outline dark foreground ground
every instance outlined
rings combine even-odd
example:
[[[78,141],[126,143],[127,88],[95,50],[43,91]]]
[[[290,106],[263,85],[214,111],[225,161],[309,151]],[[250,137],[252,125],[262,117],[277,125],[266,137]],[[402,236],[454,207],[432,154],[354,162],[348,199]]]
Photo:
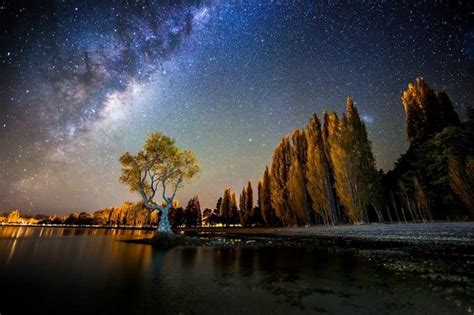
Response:
[[[474,314],[474,223],[437,223],[433,224],[406,224],[264,229],[221,228],[184,230],[174,246],[165,249],[159,246],[150,246],[153,232],[146,230],[55,227],[26,227],[0,226],[0,314],[9,314],[259,314]]]
[[[245,247],[306,247],[310,248],[329,247],[360,250],[367,249],[378,249],[382,250],[395,249],[421,254],[443,255],[448,254],[474,254],[474,222],[450,223],[442,223],[410,224],[386,224],[323,226],[284,228],[195,228],[177,229],[177,234],[182,236],[175,241],[177,246]],[[130,242],[155,244],[160,247],[160,240],[153,242],[149,239],[135,239]]]

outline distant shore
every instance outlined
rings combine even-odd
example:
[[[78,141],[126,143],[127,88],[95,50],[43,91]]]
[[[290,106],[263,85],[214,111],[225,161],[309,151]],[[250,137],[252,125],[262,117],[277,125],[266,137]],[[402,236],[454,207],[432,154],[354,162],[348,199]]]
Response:
[[[0,223],[0,227],[4,226],[23,227],[39,227],[62,228],[74,228],[97,229],[117,229],[140,230],[153,230],[157,227],[149,226],[130,226],[126,225],[120,226],[96,225],[85,225],[63,224],[32,224],[10,223]]]

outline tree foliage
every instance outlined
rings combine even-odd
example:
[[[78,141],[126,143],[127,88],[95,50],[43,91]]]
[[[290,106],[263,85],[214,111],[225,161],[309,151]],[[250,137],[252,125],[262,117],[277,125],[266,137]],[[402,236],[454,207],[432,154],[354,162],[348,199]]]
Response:
[[[384,180],[385,184],[385,196],[390,196],[391,202],[386,205],[387,212],[404,220],[421,221],[428,221],[434,219],[464,219],[468,217],[474,218],[474,205],[472,197],[473,187],[473,176],[470,172],[470,166],[474,157],[474,148],[473,115],[472,110],[468,108],[468,121],[461,123],[447,95],[442,92],[436,92],[432,89],[421,79],[417,78],[416,83],[410,83],[407,90],[403,93],[402,100],[406,115],[408,136],[411,141],[408,151],[399,158],[393,170],[389,172]]]
[[[334,113],[324,113],[324,125],[322,126],[316,114],[312,116],[307,126],[302,130],[295,130],[290,137],[284,137],[274,150],[271,168],[271,172],[265,171],[261,186],[261,191],[270,190],[270,205],[261,206],[263,217],[268,223],[268,214],[274,209],[276,217],[285,225],[303,225],[315,223],[332,224],[346,218],[351,222],[358,223],[368,221],[369,210],[375,212],[378,220],[383,220],[381,211],[382,201],[381,177],[376,169],[375,160],[368,137],[365,125],[360,118],[357,110],[351,98],[346,99],[346,110],[341,119]],[[264,183],[270,177],[270,186],[264,190]],[[343,217],[339,212],[339,203],[345,211]]]
[[[407,90],[403,92],[401,99],[403,104],[406,115],[407,127],[407,134],[410,141],[414,141],[423,140],[443,130],[445,127],[459,125],[460,121],[447,94],[443,92],[436,92],[424,82],[423,78],[417,77],[415,83],[409,83]]]
[[[330,171],[330,165],[325,152],[321,125],[319,119],[316,114],[313,114],[308,125],[305,130],[305,135],[307,143],[307,154],[306,173],[307,189],[308,195],[311,201],[311,207],[314,212],[321,220],[325,224],[334,224],[336,220],[336,212],[332,181]]]
[[[176,145],[174,140],[158,132],[154,132],[149,134],[144,146],[144,149],[133,155],[127,152],[120,157],[121,171],[120,182],[129,186],[131,191],[140,193],[142,197],[144,206],[150,210],[161,210],[163,201],[170,208],[176,193],[177,189],[183,186],[184,182],[191,179],[200,172],[200,167],[195,155],[191,151],[179,149]],[[157,194],[161,189],[162,202],[156,200]],[[171,190],[171,194],[167,196],[167,189]]]
[[[251,223],[252,215],[253,207],[254,209],[253,202],[253,191],[250,180],[244,188],[243,188],[242,192],[239,197],[240,213],[239,211],[240,222],[243,226],[247,226]]]

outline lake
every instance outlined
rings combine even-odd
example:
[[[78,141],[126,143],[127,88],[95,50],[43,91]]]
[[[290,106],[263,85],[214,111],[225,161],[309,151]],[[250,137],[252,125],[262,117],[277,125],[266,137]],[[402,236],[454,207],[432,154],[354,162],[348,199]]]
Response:
[[[347,250],[332,248],[320,249],[290,248],[221,248],[199,247],[159,250],[147,245],[122,242],[122,240],[150,237],[151,231],[136,230],[2,226],[0,230],[0,315],[17,314],[268,314],[310,313],[333,314],[337,313],[352,314],[408,314],[412,313],[435,314],[472,314],[473,303],[472,274],[461,269],[472,270],[474,260],[465,257],[448,259],[419,260],[399,252]]]

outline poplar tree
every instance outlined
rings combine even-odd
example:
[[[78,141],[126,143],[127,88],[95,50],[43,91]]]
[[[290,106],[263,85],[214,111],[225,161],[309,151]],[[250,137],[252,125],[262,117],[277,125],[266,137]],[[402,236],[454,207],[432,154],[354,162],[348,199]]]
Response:
[[[401,98],[406,115],[407,127],[407,134],[409,139],[412,143],[418,141],[424,141],[429,137],[441,131],[448,126],[460,126],[460,121],[447,94],[443,92],[436,92],[430,87],[418,76],[415,83],[409,83],[408,88],[403,94]]]
[[[259,200],[258,204],[261,210],[262,216],[267,226],[276,226],[277,224],[275,215],[274,211],[272,207],[271,198],[271,179],[269,170],[267,165],[264,172],[263,179],[259,183],[258,200]]]
[[[230,214],[232,199],[231,201],[232,196],[232,192],[230,188],[227,188],[224,192],[221,203],[220,202],[219,215],[222,224],[226,226],[228,226],[230,222]]]
[[[247,183],[245,200],[246,206],[247,211],[252,211],[253,207],[254,207],[253,198],[253,189],[250,181]]]
[[[302,177],[302,191],[301,196],[304,200],[303,207],[299,210],[302,216],[303,222],[300,224],[310,224],[311,222],[310,209],[311,211],[311,200],[308,193],[307,189],[306,170],[306,166],[308,162],[308,145],[304,130],[298,130],[298,129],[293,132],[292,137],[292,141],[293,147],[295,151],[292,159],[297,158],[299,166]]]
[[[237,203],[236,199],[236,195],[235,193],[231,191],[230,208],[230,221],[232,225],[238,224],[240,220],[239,216],[239,212]]]
[[[257,206],[260,210],[261,215],[263,220],[264,225],[270,226],[268,225],[266,218],[265,220],[262,208],[262,201],[261,199],[263,195],[263,187],[262,180],[260,180],[258,181],[257,190]]]
[[[186,212],[187,210],[191,218],[187,218],[187,220],[191,226],[200,226],[202,222],[202,217],[200,204],[198,196],[197,195],[190,199],[186,208]]]
[[[253,192],[250,180],[245,187],[243,189],[239,199],[240,209],[239,216],[240,214],[240,221],[243,226],[245,226],[251,224],[252,219],[253,201]]]
[[[239,206],[240,224],[241,222],[242,226],[247,226],[248,214],[246,210],[246,201],[245,203],[246,196],[245,198],[246,191],[245,186],[242,190],[241,194],[239,196]]]
[[[312,203],[312,210],[318,215],[319,215],[325,225],[330,224],[334,224],[335,208],[334,195],[332,189],[330,171],[329,166],[324,149],[324,145],[320,122],[315,112],[312,116],[308,125],[305,129],[305,134],[307,145],[306,181],[307,191]]]
[[[354,223],[360,222],[363,220],[363,216],[358,197],[355,184],[355,168],[356,162],[352,160],[354,147],[352,142],[350,129],[345,114],[340,122],[337,116],[334,112],[329,115],[329,122],[328,127],[331,159],[334,169],[335,187],[339,197],[346,210],[346,213],[350,221]]]
[[[271,169],[271,202],[273,209],[275,209],[275,216],[286,225],[295,224],[295,218],[288,210],[288,204],[289,196],[287,186],[288,175],[291,158],[290,157],[290,143],[288,138],[285,136],[277,146],[274,152]]]
[[[184,211],[185,223],[186,227],[191,227],[196,226],[197,217],[196,208],[194,201],[195,201],[193,197],[192,199],[189,200],[187,205]]]
[[[216,203],[216,208],[215,206],[214,212],[218,213],[219,215],[220,213],[220,209],[222,202],[222,197],[219,197]]]
[[[202,226],[202,213],[199,199],[197,195],[195,197],[195,204],[197,211],[197,219],[196,223],[198,226]]]
[[[378,198],[377,194],[380,192],[377,172],[375,168],[375,160],[372,153],[365,126],[361,120],[357,110],[354,106],[352,99],[349,96],[346,100],[346,110],[341,121],[337,121],[337,116],[333,114],[329,116],[329,136],[331,161],[334,167],[335,186],[339,197],[346,209],[349,220],[354,223],[359,223],[367,221],[367,206],[371,205],[378,211]]]
[[[291,148],[291,164],[288,173],[287,187],[289,199],[289,205],[288,214],[292,213],[286,217],[291,220],[287,223],[292,224],[305,225],[310,223],[309,212],[307,206],[307,201],[304,175],[303,170],[303,166],[300,161],[299,155],[300,155],[299,149],[303,149],[294,144]],[[295,131],[294,136],[299,141],[300,134],[299,131]],[[297,220],[294,222],[290,222],[293,218]]]
[[[334,167],[332,163],[330,152],[331,150],[331,146],[329,140],[329,133],[330,115],[327,111],[323,111],[323,124],[322,128],[321,135],[325,157],[328,167],[330,190],[330,194],[333,204],[333,217],[336,223],[344,219],[342,213],[341,215],[340,202],[336,190],[335,186],[334,171]]]

